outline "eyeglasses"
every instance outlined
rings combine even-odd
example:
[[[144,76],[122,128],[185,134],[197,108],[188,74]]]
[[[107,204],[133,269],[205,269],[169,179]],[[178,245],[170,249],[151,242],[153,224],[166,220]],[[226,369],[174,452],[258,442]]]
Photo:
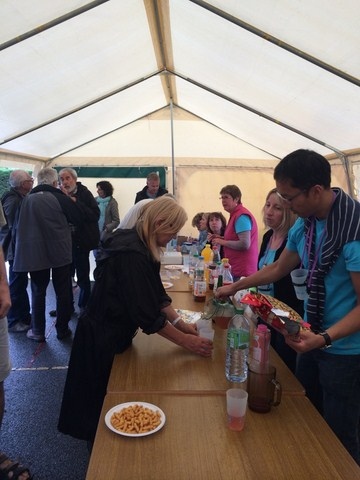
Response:
[[[286,197],[281,194],[277,191],[276,192],[279,197],[280,198],[284,201],[288,203],[290,203],[295,199],[302,194],[308,192],[306,191],[308,190],[304,189],[302,190],[293,196],[291,197]]]
[[[34,179],[32,178],[30,179],[25,180],[22,182],[26,183],[24,182],[29,182],[33,183],[34,181]]]

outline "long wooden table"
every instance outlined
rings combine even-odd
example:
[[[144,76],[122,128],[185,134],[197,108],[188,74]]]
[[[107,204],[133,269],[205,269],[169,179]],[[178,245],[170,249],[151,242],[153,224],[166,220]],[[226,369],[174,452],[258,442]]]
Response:
[[[227,428],[225,395],[210,394],[199,396],[144,392],[140,394],[126,393],[111,393],[106,396],[88,469],[86,480],[110,479],[115,480],[190,480],[231,480],[236,478],[250,480],[316,480],[320,479],[343,480],[354,480],[360,478],[360,469],[306,397],[302,396],[285,396],[280,406],[265,415],[248,411],[243,432],[233,432]],[[155,434],[139,438],[123,437],[109,430],[104,422],[104,416],[111,407],[127,401],[145,401],[156,405],[165,412],[166,422],[163,428]]]
[[[232,386],[225,376],[225,370],[226,331],[214,324],[214,349],[212,358],[204,358],[191,353],[167,340],[157,334],[149,335],[139,332],[134,339],[131,348],[115,357],[108,385],[107,392],[172,392],[180,394],[184,394],[192,392],[198,394],[211,392],[216,393],[222,393]],[[282,361],[271,347],[270,360],[277,370],[277,377],[282,385],[284,394],[305,395],[304,388]],[[183,292],[175,292],[171,294],[174,307],[196,311],[202,311],[204,307],[203,303],[194,302],[190,294]]]
[[[226,331],[215,324],[214,351],[212,358],[203,358],[186,351],[156,334],[149,336],[139,332],[131,347],[124,353],[115,357],[87,473],[86,480],[110,479],[115,480],[167,480],[171,478],[175,480],[227,480],[237,478],[249,480],[316,480],[320,479],[343,480],[360,479],[360,469],[304,394],[304,389],[274,351],[271,351],[271,363],[277,367],[277,376],[283,387],[283,396],[280,406],[272,408],[269,413],[261,414],[248,410],[244,430],[240,432],[230,431],[227,425],[225,391],[232,385],[226,380],[224,371]],[[104,421],[105,414],[112,407],[129,401],[154,403],[165,412],[166,422],[161,430],[149,436],[134,438],[124,437],[109,430]],[[205,305],[194,302],[189,292],[170,292],[175,307],[189,310],[202,311]]]
[[[174,292],[186,292],[190,293],[189,284],[189,275],[184,273],[179,270],[172,270],[165,268],[169,266],[161,265],[161,275],[164,279],[172,284],[172,287],[168,288],[167,290],[170,296]]]

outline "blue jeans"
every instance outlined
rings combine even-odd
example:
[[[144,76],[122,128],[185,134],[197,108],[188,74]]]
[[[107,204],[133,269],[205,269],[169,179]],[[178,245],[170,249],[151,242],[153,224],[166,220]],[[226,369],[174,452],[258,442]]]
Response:
[[[360,465],[359,425],[360,417],[360,355],[338,355],[329,353],[324,350],[314,350],[298,356],[296,376],[305,388],[308,397],[323,416],[326,421],[356,462]]]
[[[27,291],[28,281],[28,272],[13,272],[13,261],[9,261],[9,288],[12,305],[7,315],[8,322],[8,326],[11,327],[20,322],[27,324],[30,324],[31,317],[30,312],[30,304]]]

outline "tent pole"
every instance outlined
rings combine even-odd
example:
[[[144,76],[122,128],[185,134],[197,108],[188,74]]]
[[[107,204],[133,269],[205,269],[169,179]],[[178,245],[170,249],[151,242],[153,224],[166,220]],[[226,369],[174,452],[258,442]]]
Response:
[[[172,166],[172,192],[174,196],[175,194],[175,169],[174,150],[174,138],[173,119],[173,102],[171,98],[170,100],[170,114],[171,134],[171,146]]]

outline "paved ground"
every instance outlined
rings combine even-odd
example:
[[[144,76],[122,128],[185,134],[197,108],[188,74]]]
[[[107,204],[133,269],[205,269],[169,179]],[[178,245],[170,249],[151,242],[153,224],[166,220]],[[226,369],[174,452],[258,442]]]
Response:
[[[47,323],[46,342],[40,344],[27,339],[24,333],[10,334],[10,345],[13,370],[5,382],[6,398],[6,409],[2,428],[0,432],[0,450],[12,458],[16,458],[29,467],[35,476],[35,480],[81,480],[85,478],[89,457],[86,442],[75,439],[57,432],[57,423],[62,394],[72,342],[71,338],[61,341],[57,340],[54,319],[47,315]],[[47,313],[55,307],[54,291],[50,284],[47,295]],[[74,332],[76,327],[77,319],[73,318],[70,324],[70,329]]]

